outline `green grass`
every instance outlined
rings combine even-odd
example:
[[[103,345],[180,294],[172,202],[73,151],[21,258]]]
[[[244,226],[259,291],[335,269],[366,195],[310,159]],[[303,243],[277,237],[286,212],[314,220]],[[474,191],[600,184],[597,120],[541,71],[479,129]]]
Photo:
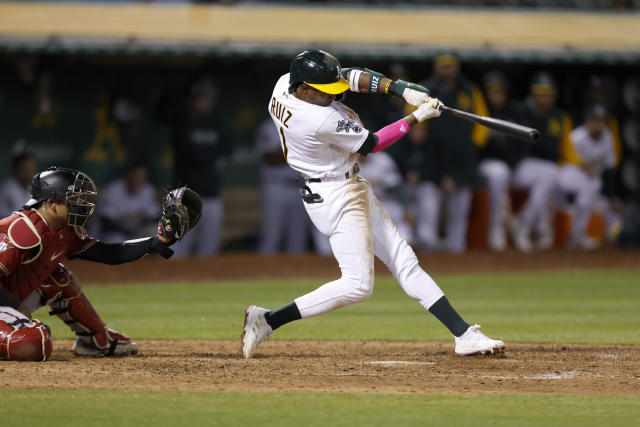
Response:
[[[258,425],[262,427],[301,425],[306,427],[321,426],[466,426],[481,425],[504,426],[591,426],[634,425],[640,416],[640,399],[636,396],[516,395],[369,395],[313,393],[302,394],[286,393],[257,394],[241,393],[168,392],[55,391],[55,393],[35,390],[0,390],[0,405],[11,410],[3,414],[2,425],[9,426],[155,426],[211,426]]]
[[[0,390],[1,426],[213,426],[258,425],[262,427],[295,425],[314,426],[466,426],[473,425],[512,426],[573,426],[634,425],[640,417],[640,397],[612,395],[472,395],[403,395],[304,393],[247,393]],[[509,342],[611,344],[640,345],[640,271],[579,271],[575,272],[452,275],[435,278],[458,310],[469,321],[483,324],[487,332]],[[318,280],[288,280],[288,281],[193,283],[85,286],[86,293],[109,325],[140,339],[238,339],[241,331],[244,307],[249,304],[277,307],[323,284]],[[372,299],[328,314],[288,325],[277,331],[275,339],[399,340],[450,340],[450,335],[434,318],[404,294],[392,278],[379,277]],[[55,338],[72,338],[72,334],[58,319],[50,319],[44,308],[35,315],[51,324]]]
[[[509,342],[608,344],[640,344],[640,271],[595,271],[459,275],[451,275],[435,278],[454,306],[468,322],[482,324],[485,332]],[[85,286],[86,293],[109,326],[120,330],[138,339],[238,339],[241,332],[244,306],[252,304],[275,308],[323,284],[321,280],[288,280],[284,281],[237,281],[231,282]],[[374,294],[368,301],[327,314],[288,325],[278,330],[274,339],[363,340],[451,340],[448,331],[403,292],[398,284],[390,277],[378,277]],[[55,338],[72,338],[72,333],[57,319],[51,319],[43,309],[34,315],[50,324]]]

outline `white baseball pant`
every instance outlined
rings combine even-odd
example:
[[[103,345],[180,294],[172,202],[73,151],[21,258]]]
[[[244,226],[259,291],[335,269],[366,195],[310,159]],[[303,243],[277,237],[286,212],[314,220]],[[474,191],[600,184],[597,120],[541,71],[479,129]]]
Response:
[[[368,182],[363,178],[357,175],[347,180],[312,183],[307,184],[312,191],[321,195],[325,199],[323,203],[309,204],[305,202],[305,207],[313,223],[324,235],[329,236],[332,249],[342,273],[341,278],[325,284],[313,291],[296,299],[295,302],[303,318],[319,315],[341,307],[365,300],[372,294],[374,282],[374,255],[384,262],[407,294],[418,301],[427,310],[444,295],[442,291],[429,275],[420,267],[414,252],[404,239],[402,239],[395,226],[375,196]]]
[[[581,169],[574,165],[566,164],[560,169],[559,178],[559,187],[562,194],[566,194],[571,193],[575,194],[574,210],[570,238],[577,239],[584,237],[590,218],[593,209],[597,200],[602,184],[600,177],[590,177]]]
[[[298,254],[302,253],[306,250],[308,221],[298,191],[299,186],[294,180],[293,183],[271,182],[264,182],[262,188],[262,220],[260,253],[267,255],[280,251],[280,245],[284,240],[284,251],[289,253]]]
[[[510,187],[511,177],[512,173],[507,163],[498,159],[485,159],[480,162],[479,167],[479,172],[486,180],[489,203],[489,232],[503,228],[506,213],[508,209],[507,205],[508,201],[508,192]]]
[[[554,192],[557,188],[559,169],[558,165],[552,161],[529,157],[522,160],[515,169],[513,182],[516,188],[523,188],[529,190],[529,196],[526,203],[519,216],[524,225],[530,230],[535,229],[539,235],[548,235],[552,234],[552,228],[550,220],[550,210],[551,198]]]
[[[438,228],[442,203],[445,203],[446,216],[445,235],[445,248],[454,253],[460,253],[466,251],[466,242],[469,214],[472,198],[472,193],[470,187],[461,187],[450,194],[445,194],[436,184],[427,181],[418,185],[415,192],[416,203],[417,235],[419,241],[428,247],[439,248]]]

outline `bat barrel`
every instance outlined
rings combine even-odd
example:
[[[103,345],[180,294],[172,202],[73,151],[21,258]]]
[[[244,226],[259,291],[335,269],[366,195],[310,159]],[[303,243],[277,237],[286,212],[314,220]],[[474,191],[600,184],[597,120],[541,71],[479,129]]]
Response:
[[[536,129],[503,120],[481,116],[464,111],[442,105],[438,108],[442,111],[473,122],[477,123],[500,132],[508,134],[516,138],[531,142],[538,142],[540,138],[540,132]]]

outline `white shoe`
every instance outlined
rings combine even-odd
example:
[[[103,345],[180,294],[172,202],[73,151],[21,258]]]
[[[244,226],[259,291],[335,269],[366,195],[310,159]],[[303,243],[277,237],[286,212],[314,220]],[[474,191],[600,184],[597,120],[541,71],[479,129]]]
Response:
[[[251,305],[245,311],[245,317],[243,333],[241,337],[242,351],[245,359],[249,359],[253,354],[260,343],[272,336],[273,332],[271,327],[266,321],[264,314],[270,310]]]
[[[513,217],[509,223],[509,229],[513,242],[515,246],[519,251],[526,252],[530,252],[532,249],[532,244],[529,238],[529,230],[527,226],[517,217]]]
[[[506,238],[504,230],[502,227],[490,229],[488,236],[488,241],[489,247],[492,251],[497,252],[501,252],[505,250],[506,246]]]
[[[500,353],[504,351],[505,346],[504,342],[497,340],[493,340],[478,330],[481,326],[476,324],[477,325],[470,326],[464,334],[459,337],[455,337],[455,353],[464,356],[480,353],[484,354],[491,353]]]

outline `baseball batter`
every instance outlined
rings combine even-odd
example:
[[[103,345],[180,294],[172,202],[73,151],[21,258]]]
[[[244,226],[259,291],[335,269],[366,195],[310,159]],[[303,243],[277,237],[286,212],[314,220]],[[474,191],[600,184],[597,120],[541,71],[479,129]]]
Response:
[[[455,353],[464,355],[504,350],[504,342],[491,339],[478,330],[478,325],[471,326],[462,319],[450,304],[440,288],[420,266],[414,252],[400,234],[375,196],[369,183],[358,175],[358,156],[377,152],[391,145],[407,133],[411,125],[440,115],[438,99],[429,98],[426,88],[402,81],[392,81],[371,70],[351,69],[342,70],[337,59],[324,51],[310,50],[297,55],[292,61],[289,74],[282,75],[276,84],[268,108],[281,137],[283,151],[288,164],[302,175],[306,183],[300,191],[306,209],[314,225],[330,239],[331,247],[341,269],[342,276],[276,310],[250,306],[245,310],[242,350],[245,358],[250,358],[260,343],[271,336],[274,330],[289,322],[322,314],[341,307],[363,301],[372,294],[374,281],[374,254],[387,265],[406,293],[437,317],[455,336]],[[373,133],[363,127],[356,113],[336,99],[349,89],[354,92],[396,94],[418,107],[412,114]]]
[[[138,352],[138,346],[127,336],[107,327],[84,294],[77,279],[60,261],[65,258],[79,258],[109,264],[117,264],[132,261],[154,251],[168,258],[174,253],[169,247],[183,232],[177,217],[164,211],[156,236],[113,244],[106,244],[87,236],[84,227],[95,207],[93,202],[97,195],[95,184],[86,174],[75,170],[53,167],[34,176],[31,185],[31,198],[21,210],[0,221],[0,358],[19,361],[46,361],[51,354],[52,342],[49,328],[38,320],[31,318],[31,313],[45,304],[74,331],[77,337],[73,350],[77,356],[130,355]]]

